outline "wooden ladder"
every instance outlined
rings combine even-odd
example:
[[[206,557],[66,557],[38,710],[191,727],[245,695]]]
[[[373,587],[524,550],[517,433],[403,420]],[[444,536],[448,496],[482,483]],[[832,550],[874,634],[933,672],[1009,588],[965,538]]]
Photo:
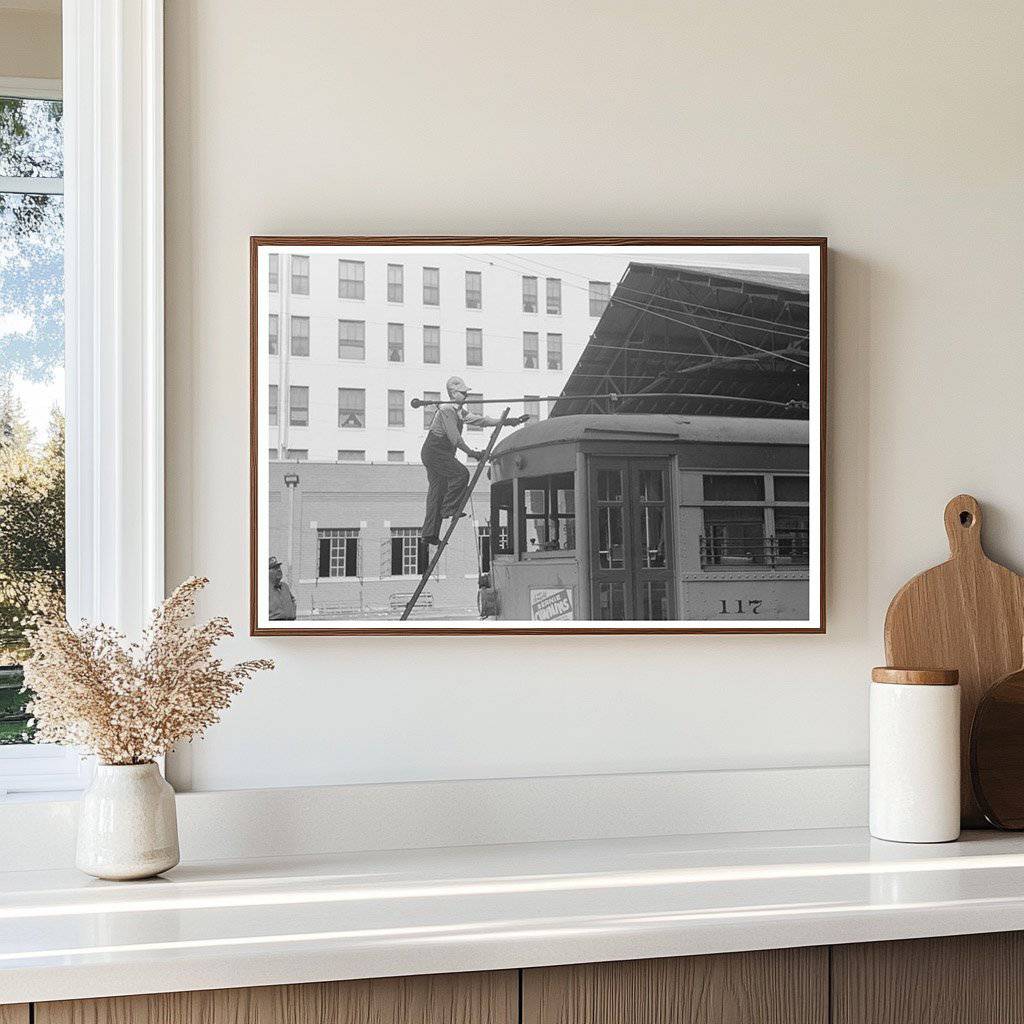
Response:
[[[452,518],[449,526],[437,547],[434,554],[400,617],[400,622],[408,619],[447,545],[461,517],[477,483],[488,461],[502,428],[505,424],[510,412],[510,407],[506,407],[493,431],[482,458],[478,461],[476,469],[465,490],[459,509]]]

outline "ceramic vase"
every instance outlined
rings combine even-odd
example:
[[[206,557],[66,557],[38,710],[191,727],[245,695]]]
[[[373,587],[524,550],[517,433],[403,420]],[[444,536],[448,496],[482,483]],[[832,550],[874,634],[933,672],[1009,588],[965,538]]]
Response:
[[[81,798],[76,863],[79,869],[98,878],[120,880],[148,878],[170,869],[180,861],[174,791],[161,774],[157,765],[151,762],[138,765],[97,765],[93,781]]]

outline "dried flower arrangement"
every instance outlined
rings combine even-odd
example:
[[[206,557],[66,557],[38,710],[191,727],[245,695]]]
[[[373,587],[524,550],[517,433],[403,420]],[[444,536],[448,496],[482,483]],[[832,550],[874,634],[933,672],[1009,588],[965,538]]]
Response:
[[[193,577],[183,582],[155,612],[139,643],[128,644],[125,635],[109,626],[84,623],[74,630],[62,614],[51,610],[38,617],[32,639],[33,654],[25,663],[25,687],[34,695],[28,707],[36,720],[35,740],[79,747],[96,754],[102,763],[113,765],[145,764],[181,741],[196,737],[219,720],[219,714],[254,673],[275,667],[271,660],[249,660],[230,667],[214,656],[214,648],[223,639],[234,635],[226,618],[218,617],[203,625],[186,625],[195,610],[196,597],[209,580]]]

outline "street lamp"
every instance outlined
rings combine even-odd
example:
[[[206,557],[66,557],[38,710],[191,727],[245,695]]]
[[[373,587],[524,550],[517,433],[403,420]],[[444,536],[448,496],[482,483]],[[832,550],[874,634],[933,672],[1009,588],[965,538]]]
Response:
[[[288,529],[287,552],[287,580],[290,586],[294,586],[294,578],[292,572],[294,544],[294,501],[295,493],[299,484],[299,474],[292,472],[284,474],[283,480],[288,490]]]

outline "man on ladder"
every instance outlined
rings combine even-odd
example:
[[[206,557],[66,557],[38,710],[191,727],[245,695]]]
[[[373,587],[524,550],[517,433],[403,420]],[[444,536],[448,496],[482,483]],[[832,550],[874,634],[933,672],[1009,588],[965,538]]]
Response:
[[[439,405],[430,426],[421,451],[421,458],[428,475],[428,490],[422,540],[428,544],[439,545],[442,519],[459,514],[463,503],[463,497],[470,478],[469,470],[455,457],[456,449],[460,449],[475,459],[482,459],[486,453],[469,447],[461,436],[466,424],[475,427],[497,427],[501,420],[470,412],[466,406],[470,388],[461,377],[453,376],[447,382],[447,391],[451,402]],[[521,425],[529,419],[527,415],[504,420],[507,425]]]

